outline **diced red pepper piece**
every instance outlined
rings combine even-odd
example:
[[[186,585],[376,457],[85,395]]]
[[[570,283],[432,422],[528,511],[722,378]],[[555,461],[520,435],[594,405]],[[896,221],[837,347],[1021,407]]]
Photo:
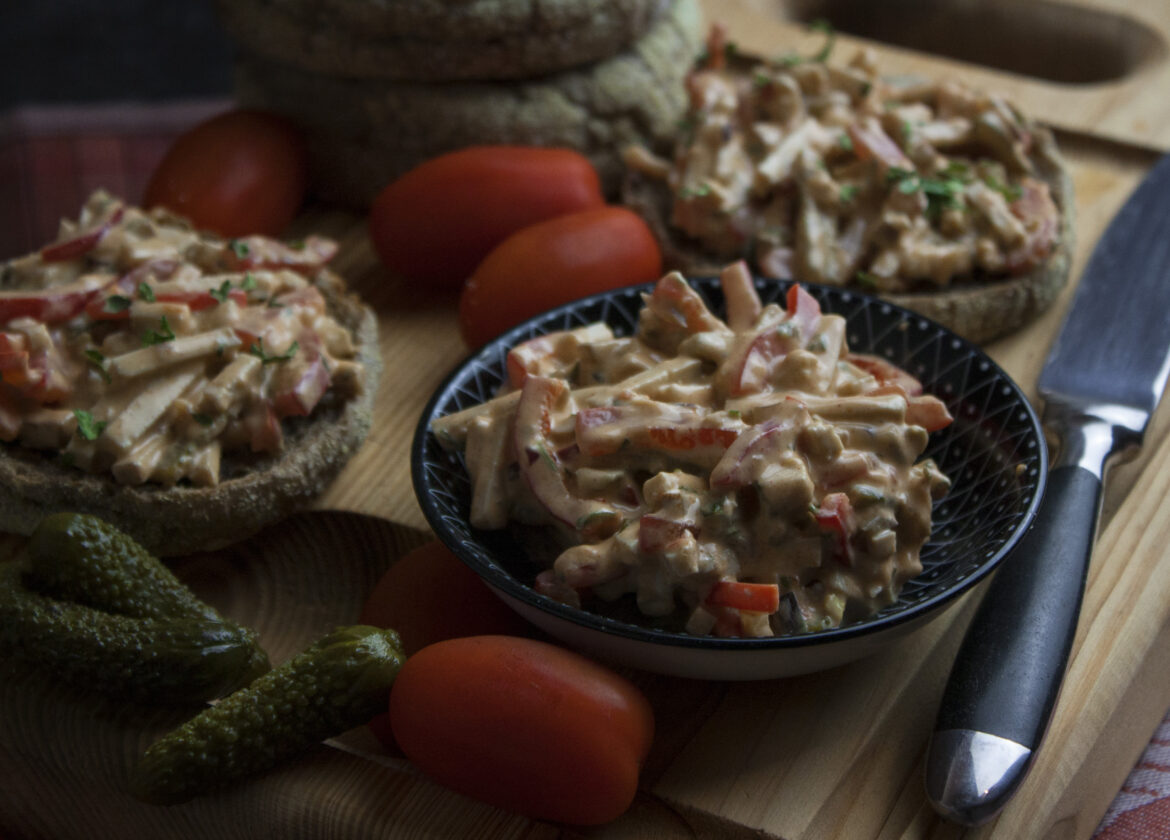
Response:
[[[744,582],[728,580],[719,580],[710,590],[705,600],[706,605],[732,608],[738,610],[770,614],[778,610],[780,597],[778,584]]]
[[[646,514],[639,518],[639,549],[642,553],[649,554],[660,553],[673,544],[684,538],[688,532],[694,534],[697,530],[697,526],[691,523],[674,520],[652,514]]]
[[[868,118],[863,122],[855,122],[847,127],[853,148],[860,159],[876,161],[883,174],[891,168],[898,168],[913,171],[914,166],[894,140],[889,137],[875,118]]]
[[[83,311],[89,301],[100,293],[102,287],[91,278],[84,278],[74,283],[39,291],[15,290],[0,292],[0,322],[8,322],[17,318],[26,317],[48,324],[68,321]]]
[[[855,521],[852,505],[847,494],[843,492],[829,493],[823,498],[815,517],[821,531],[834,536],[835,557],[847,565],[852,565],[852,552],[849,539],[855,528]]]
[[[521,388],[529,374],[538,372],[540,362],[551,354],[554,349],[550,336],[541,336],[520,344],[509,351],[506,358],[506,367],[511,387],[517,389]]]
[[[708,425],[699,411],[670,404],[653,404],[649,407],[642,405],[605,406],[581,409],[577,414],[575,432],[578,445],[586,455],[597,457],[617,452],[624,447],[661,452],[682,456],[701,464],[717,462],[740,434],[739,428]]]
[[[822,314],[819,302],[799,284],[793,284],[788,290],[786,297],[786,309],[789,318],[795,322],[798,327],[802,346],[807,344],[813,337],[821,320]]]
[[[789,438],[795,427],[793,418],[785,418],[781,420],[769,420],[740,435],[711,472],[710,483],[711,488],[732,488],[750,485],[756,478],[754,464],[758,459],[769,460],[773,453],[787,447]]]
[[[111,217],[99,225],[68,240],[47,246],[40,251],[41,259],[45,262],[63,262],[79,258],[91,252],[108,232],[112,226],[119,223],[124,213],[123,207],[118,207]]]
[[[309,415],[329,387],[331,380],[329,372],[321,358],[317,356],[307,364],[303,373],[291,389],[274,396],[274,409],[278,417]]]
[[[1056,243],[1059,229],[1059,214],[1047,185],[1033,178],[1025,177],[1020,182],[1021,195],[1009,205],[1011,212],[1024,223],[1027,234],[1025,242],[1007,255],[1005,261],[1008,271],[1014,275],[1031,271],[1047,259]]]

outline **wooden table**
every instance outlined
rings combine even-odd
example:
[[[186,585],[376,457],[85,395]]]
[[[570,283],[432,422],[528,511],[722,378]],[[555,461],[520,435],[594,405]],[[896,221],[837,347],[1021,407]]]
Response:
[[[633,673],[655,706],[659,730],[635,808],[612,825],[582,832],[539,824],[470,801],[429,783],[400,758],[382,754],[365,731],[351,733],[299,761],[224,793],[165,810],[141,805],[120,792],[126,769],[149,739],[175,722],[172,716],[48,694],[35,675],[17,675],[0,684],[0,826],[39,836],[282,837],[655,838],[712,837],[820,840],[866,838],[1087,838],[1092,833],[1170,702],[1170,408],[1156,414],[1140,457],[1110,474],[1103,521],[1069,674],[1048,737],[1028,781],[996,822],[968,833],[935,817],[924,797],[922,763],[941,688],[980,589],[942,619],[875,657],[825,673],[758,683],[710,683]],[[352,620],[374,579],[403,551],[428,536],[409,481],[409,444],[424,401],[463,355],[451,300],[422,298],[380,269],[356,214],[316,207],[298,221],[292,235],[313,230],[338,237],[342,248],[335,265],[379,312],[384,371],[371,438],[313,510],[232,551],[183,561],[178,570],[198,591],[229,614],[258,628],[275,661],[287,656],[333,623]],[[1131,66],[1114,79],[1075,84],[968,64],[842,34],[837,56],[866,43],[890,71],[958,75],[979,86],[1009,92],[1025,110],[1053,124],[1073,171],[1078,213],[1075,277],[1112,214],[1170,142],[1170,63],[1167,58],[1170,6],[1131,9],[1120,0],[1002,1],[988,9],[1021,8],[1075,45],[1092,36],[1128,45]],[[773,0],[709,1],[706,9],[743,49],[773,53],[803,46],[811,36],[782,13],[788,6],[849,14],[863,3],[784,4]],[[1030,392],[1069,299],[1067,289],[1055,308],[1022,332],[989,347],[992,356]]]

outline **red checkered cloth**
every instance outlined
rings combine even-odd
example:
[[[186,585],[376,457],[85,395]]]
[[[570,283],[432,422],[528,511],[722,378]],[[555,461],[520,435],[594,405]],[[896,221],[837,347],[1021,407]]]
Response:
[[[139,203],[150,175],[172,140],[179,132],[231,106],[224,100],[155,105],[126,104],[19,109],[0,118],[0,260],[29,252],[56,237],[59,219],[75,217],[88,194],[99,187],[130,202]],[[1094,834],[1095,840],[1163,840],[1170,837],[1170,716],[1169,712]]]
[[[231,106],[225,99],[160,105],[125,104],[59,107],[28,107],[12,111],[0,117],[0,260],[32,251],[56,237],[60,218],[75,218],[88,195],[99,187],[132,203],[140,203],[149,176],[177,134],[202,120]]]

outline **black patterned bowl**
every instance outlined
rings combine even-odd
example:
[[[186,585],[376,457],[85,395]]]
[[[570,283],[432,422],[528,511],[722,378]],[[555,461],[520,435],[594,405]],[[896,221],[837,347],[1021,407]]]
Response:
[[[432,420],[490,399],[506,377],[506,352],[516,344],[544,333],[604,321],[619,335],[633,333],[646,287],[632,287],[594,296],[546,313],[506,333],[463,362],[438,389],[423,413],[412,445],[412,477],[417,498],[435,533],[507,603],[554,637],[601,659],[659,673],[710,679],[765,679],[825,669],[870,654],[937,617],[1003,560],[1029,526],[1042,496],[1047,470],[1047,453],[1038,417],[1018,386],[981,350],[933,321],[866,294],[805,284],[824,309],[846,317],[850,350],[881,355],[909,371],[946,404],[955,420],[948,428],[932,434],[927,453],[952,480],[952,490],[934,506],[932,537],[921,553],[924,571],[905,586],[898,601],[858,623],[808,634],[768,638],[713,638],[666,631],[575,609],[537,593],[529,584],[541,566],[504,532],[477,531],[467,524],[471,488],[461,456],[445,452],[427,429]],[[756,279],[762,301],[783,303],[789,282]],[[717,313],[722,311],[722,295],[716,278],[691,280]]]

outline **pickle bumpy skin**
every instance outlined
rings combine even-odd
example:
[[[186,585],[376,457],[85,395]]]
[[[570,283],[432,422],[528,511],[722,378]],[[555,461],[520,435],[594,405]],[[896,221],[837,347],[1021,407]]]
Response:
[[[215,609],[201,601],[161,561],[116,527],[91,514],[59,513],[43,518],[29,540],[26,581],[31,587],[53,597],[132,617],[157,619],[184,618],[224,621]]]
[[[55,599],[23,587],[20,568],[14,563],[0,563],[0,655],[24,661],[84,690],[93,690],[141,701],[169,703],[193,703],[217,697],[247,683],[268,669],[268,661],[253,632],[232,624],[198,618],[143,619],[103,612],[87,606]]]
[[[361,625],[338,628],[298,655],[204,711],[148,748],[130,779],[131,791],[139,798],[155,804],[180,803],[244,775],[261,771],[327,738],[363,724],[387,708],[391,686],[405,658],[398,635],[394,631]]]

